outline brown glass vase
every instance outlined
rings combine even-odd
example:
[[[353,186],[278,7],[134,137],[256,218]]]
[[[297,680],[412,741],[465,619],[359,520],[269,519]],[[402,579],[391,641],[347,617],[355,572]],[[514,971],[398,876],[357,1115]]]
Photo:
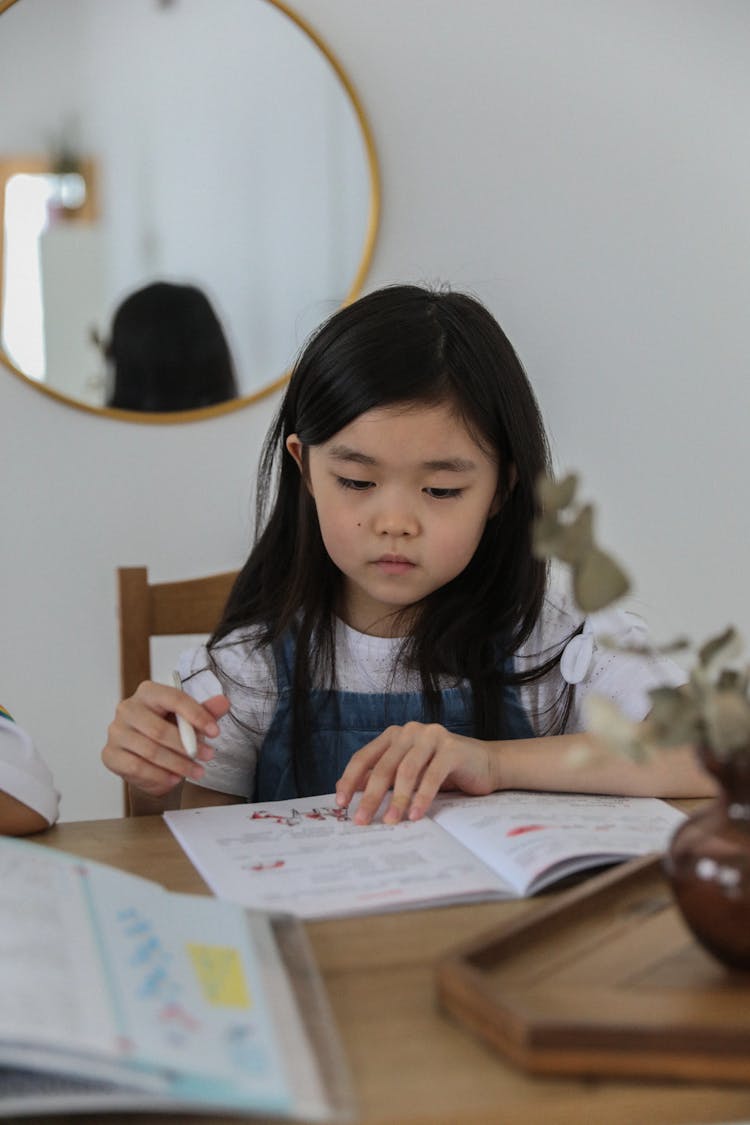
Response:
[[[701,748],[700,755],[702,763],[721,785],[720,795],[706,807],[691,815],[674,833],[665,857],[664,869],[677,903],[688,926],[703,948],[730,968],[750,971],[750,747],[722,760],[711,749]]]

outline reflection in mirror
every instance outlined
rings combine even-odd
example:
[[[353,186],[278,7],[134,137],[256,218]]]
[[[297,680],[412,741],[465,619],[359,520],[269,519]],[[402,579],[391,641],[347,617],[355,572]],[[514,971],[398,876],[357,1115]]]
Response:
[[[169,412],[200,409],[237,398],[237,387],[233,362],[223,328],[207,296],[198,287],[167,282],[155,282],[143,287],[126,297],[115,312],[109,339],[101,344],[108,363],[108,383],[104,405],[132,411]]]
[[[88,409],[103,407],[108,392],[106,358],[97,342],[109,338],[116,309],[128,294],[158,280],[197,287],[206,294],[225,330],[236,371],[241,404],[279,382],[311,328],[358,291],[371,256],[378,211],[377,173],[368,127],[344,74],[318,39],[276,0],[33,0],[0,0],[0,70],[5,104],[14,108],[0,118],[0,359],[36,385]]]

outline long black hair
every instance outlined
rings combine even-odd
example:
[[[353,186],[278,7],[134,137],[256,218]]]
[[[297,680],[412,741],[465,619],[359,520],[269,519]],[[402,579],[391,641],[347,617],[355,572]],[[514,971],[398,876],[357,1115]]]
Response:
[[[126,297],[116,309],[106,354],[112,365],[112,385],[107,405],[116,408],[149,412],[170,412],[202,408],[236,398],[238,391],[230,349],[218,316],[207,296],[195,286],[159,281],[145,286]]]
[[[509,672],[511,657],[529,636],[540,614],[547,580],[547,564],[532,554],[532,523],[538,509],[535,483],[550,467],[549,448],[538,403],[516,353],[496,320],[477,299],[462,293],[400,284],[375,291],[337,312],[317,330],[299,355],[279,411],[263,445],[259,469],[255,545],[233,588],[222,619],[209,642],[210,651],[238,627],[258,626],[259,644],[274,644],[291,627],[297,634],[293,714],[293,757],[299,793],[315,791],[315,767],[310,760],[308,695],[312,682],[335,685],[335,613],[341,576],[323,546],[315,506],[296,463],[286,451],[285,440],[295,432],[305,447],[322,444],[366,411],[395,404],[450,404],[482,448],[497,459],[502,507],[488,522],[477,550],[465,570],[426,598],[410,619],[410,632],[401,654],[420,673],[428,711],[440,721],[440,675],[469,683],[472,692],[474,732],[479,739],[503,737],[503,685],[535,678],[555,664],[555,658],[524,674]]]

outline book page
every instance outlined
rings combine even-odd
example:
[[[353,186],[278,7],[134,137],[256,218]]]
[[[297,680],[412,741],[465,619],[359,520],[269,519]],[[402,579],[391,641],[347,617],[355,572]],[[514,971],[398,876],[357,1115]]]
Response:
[[[684,820],[684,814],[663,801],[653,798],[522,792],[509,791],[481,797],[441,794],[434,804],[432,814],[436,822],[509,882],[519,896],[528,894],[566,875],[587,867],[664,850],[673,831]]]
[[[0,842],[0,995],[0,1038],[54,1046],[62,1042],[83,1050],[102,1052],[115,1049],[116,1029],[98,948],[89,927],[89,912],[78,864],[51,864],[48,849],[3,838]]]
[[[141,1068],[159,1068],[173,1072],[172,1095],[202,1098],[209,1084],[222,1082],[225,1100],[234,1087],[240,1105],[249,1093],[267,1112],[288,1110],[288,1090],[282,1058],[282,1048],[269,1007],[261,966],[250,943],[245,914],[229,904],[203,896],[171,895],[153,883],[127,896],[110,879],[107,869],[91,872],[96,915],[116,999],[117,1017],[126,1056]]]
[[[425,905],[472,897],[507,897],[511,892],[506,884],[430,819],[387,826],[379,820],[367,826],[354,825],[350,818],[356,808],[355,802],[349,812],[337,808],[333,794],[288,801],[173,811],[164,814],[167,823],[198,870],[217,895],[256,908],[290,912],[309,919]]]

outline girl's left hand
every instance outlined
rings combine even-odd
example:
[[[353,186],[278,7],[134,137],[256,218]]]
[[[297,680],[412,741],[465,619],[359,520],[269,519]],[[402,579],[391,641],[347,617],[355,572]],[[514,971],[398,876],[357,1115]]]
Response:
[[[486,742],[452,733],[441,725],[410,722],[402,726],[392,726],[353,755],[336,786],[337,804],[347,808],[356,790],[364,791],[353,821],[357,824],[369,824],[390,788],[394,791],[383,818],[386,824],[398,823],[406,814],[410,820],[421,819],[440,789],[456,789],[471,795],[486,795],[495,789],[491,746]]]

